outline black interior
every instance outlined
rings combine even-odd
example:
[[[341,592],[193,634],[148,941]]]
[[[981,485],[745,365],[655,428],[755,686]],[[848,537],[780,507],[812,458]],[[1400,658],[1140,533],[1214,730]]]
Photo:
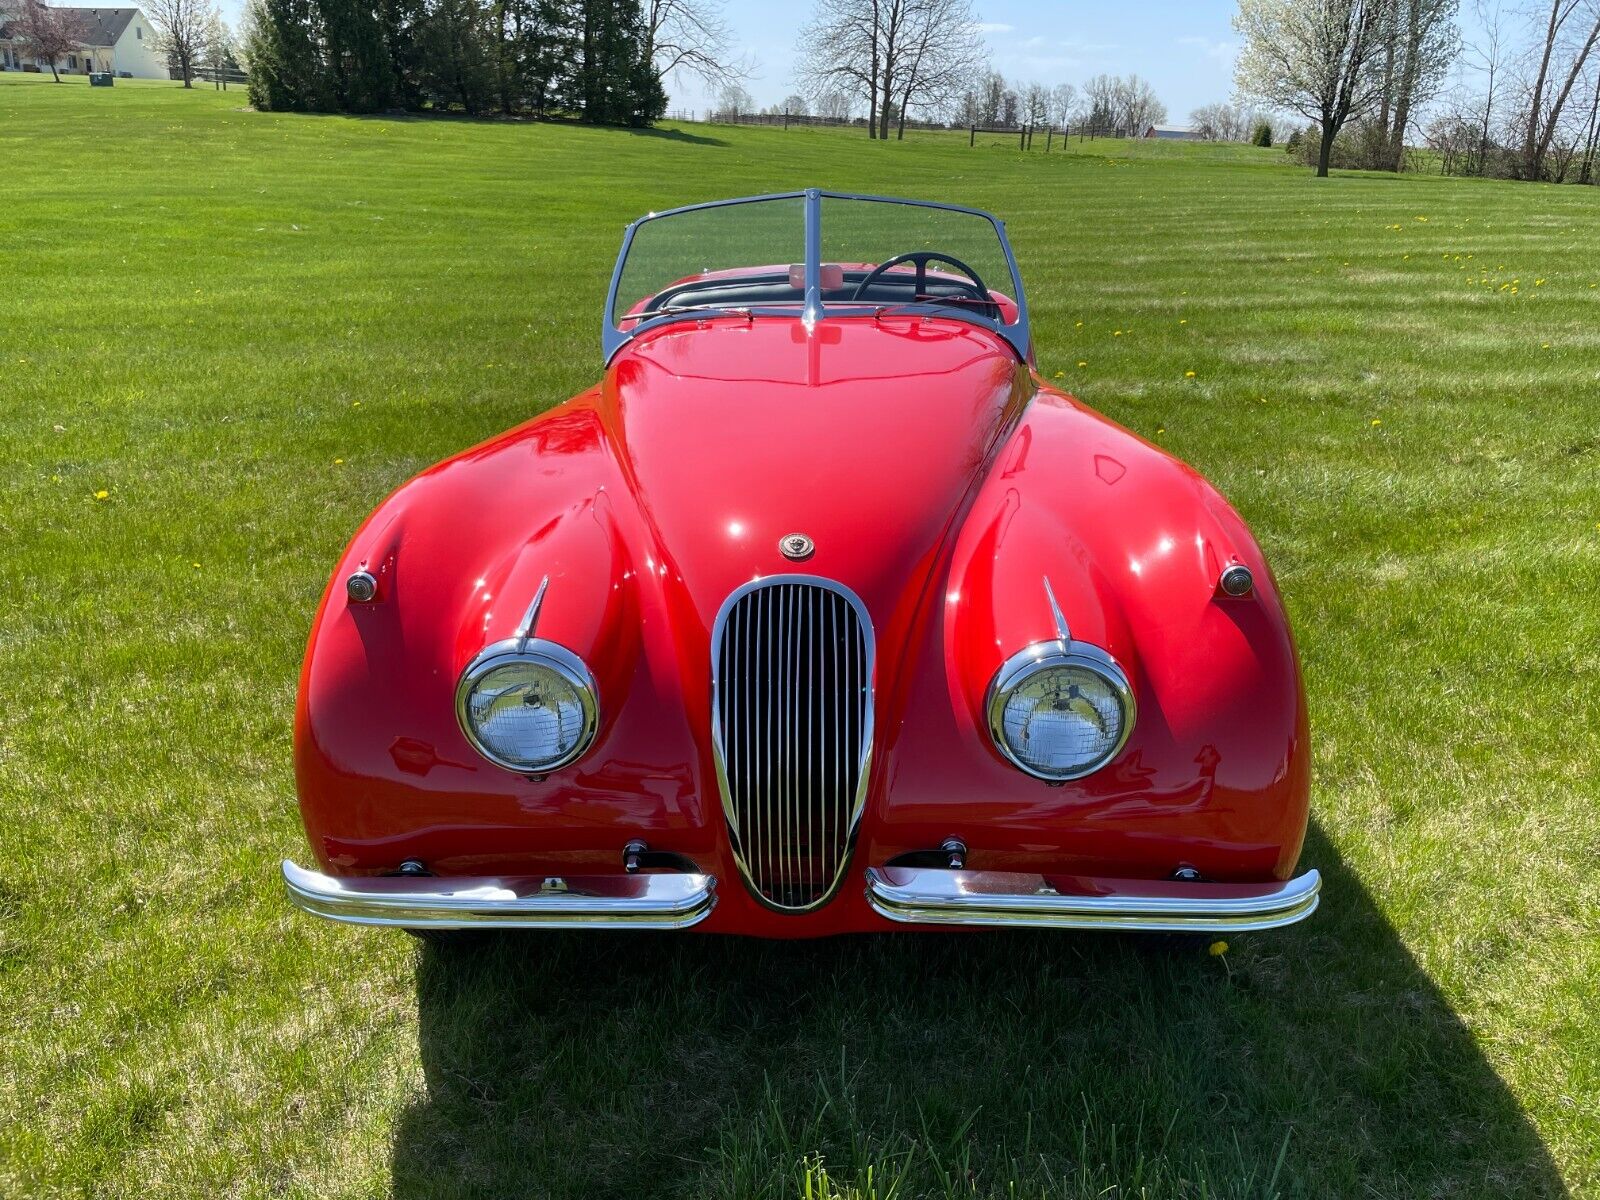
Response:
[[[998,316],[999,308],[981,284],[947,275],[928,275],[920,292],[914,272],[897,270],[877,275],[860,295],[856,294],[874,269],[845,269],[842,287],[822,290],[823,303],[904,304],[933,301],[954,303],[992,319]],[[804,303],[804,289],[793,286],[787,271],[728,279],[693,281],[670,287],[650,298],[643,307],[643,315],[679,306],[745,307]]]

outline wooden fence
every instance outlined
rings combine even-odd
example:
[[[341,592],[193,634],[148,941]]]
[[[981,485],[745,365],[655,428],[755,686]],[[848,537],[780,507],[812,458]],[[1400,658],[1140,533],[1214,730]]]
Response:
[[[1086,125],[1054,127],[1049,125],[982,125],[916,120],[907,120],[903,127],[909,130],[958,132],[965,128],[969,135],[969,147],[975,147],[978,135],[999,135],[1016,139],[1019,151],[1034,150],[1037,134],[1044,133],[1043,151],[1048,153],[1057,145],[1075,136],[1079,141],[1103,138],[1125,138],[1137,136],[1136,132],[1108,126]],[[666,113],[666,119],[686,122],[769,126],[787,128],[791,126],[848,127],[867,129],[867,117],[842,118],[784,112],[735,112],[723,110],[700,111],[680,109]],[[901,125],[895,121],[891,126],[897,133]]]

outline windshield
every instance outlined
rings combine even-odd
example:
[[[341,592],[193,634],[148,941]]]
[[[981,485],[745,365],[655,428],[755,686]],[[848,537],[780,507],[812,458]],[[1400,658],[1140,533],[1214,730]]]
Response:
[[[629,227],[613,278],[604,338],[607,359],[642,328],[692,315],[725,312],[785,314],[815,320],[837,315],[881,314],[888,311],[934,311],[993,328],[1025,358],[1027,351],[1026,308],[1013,258],[998,220],[979,211],[935,204],[813,191],[696,206],[644,217]]]

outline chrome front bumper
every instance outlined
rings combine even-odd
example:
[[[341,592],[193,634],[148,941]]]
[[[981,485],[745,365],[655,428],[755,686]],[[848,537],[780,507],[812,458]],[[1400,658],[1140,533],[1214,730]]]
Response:
[[[301,868],[286,859],[281,866],[289,896],[296,905],[319,916],[353,924],[418,928],[531,928],[606,927],[644,929],[680,929],[695,925],[709,915],[715,903],[715,877],[697,874],[646,874],[579,877],[447,878],[400,876],[339,878]]]
[[[1039,875],[1004,872],[884,867],[866,871],[866,898],[873,909],[887,919],[903,923],[1182,932],[1235,932],[1268,929],[1295,923],[1310,915],[1318,905],[1321,877],[1315,869],[1283,883],[1257,884],[1194,883],[1061,877],[1052,882]]]

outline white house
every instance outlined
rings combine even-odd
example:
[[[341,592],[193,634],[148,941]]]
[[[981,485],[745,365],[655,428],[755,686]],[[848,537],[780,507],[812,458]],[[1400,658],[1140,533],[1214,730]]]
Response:
[[[84,74],[107,71],[137,78],[169,79],[166,57],[155,49],[156,32],[148,19],[138,8],[87,8],[50,6],[74,16],[79,27],[80,48],[57,61],[56,68],[61,73]],[[35,69],[48,72],[51,65],[32,54],[31,47],[16,37],[16,13],[0,14],[0,69],[18,71]]]

